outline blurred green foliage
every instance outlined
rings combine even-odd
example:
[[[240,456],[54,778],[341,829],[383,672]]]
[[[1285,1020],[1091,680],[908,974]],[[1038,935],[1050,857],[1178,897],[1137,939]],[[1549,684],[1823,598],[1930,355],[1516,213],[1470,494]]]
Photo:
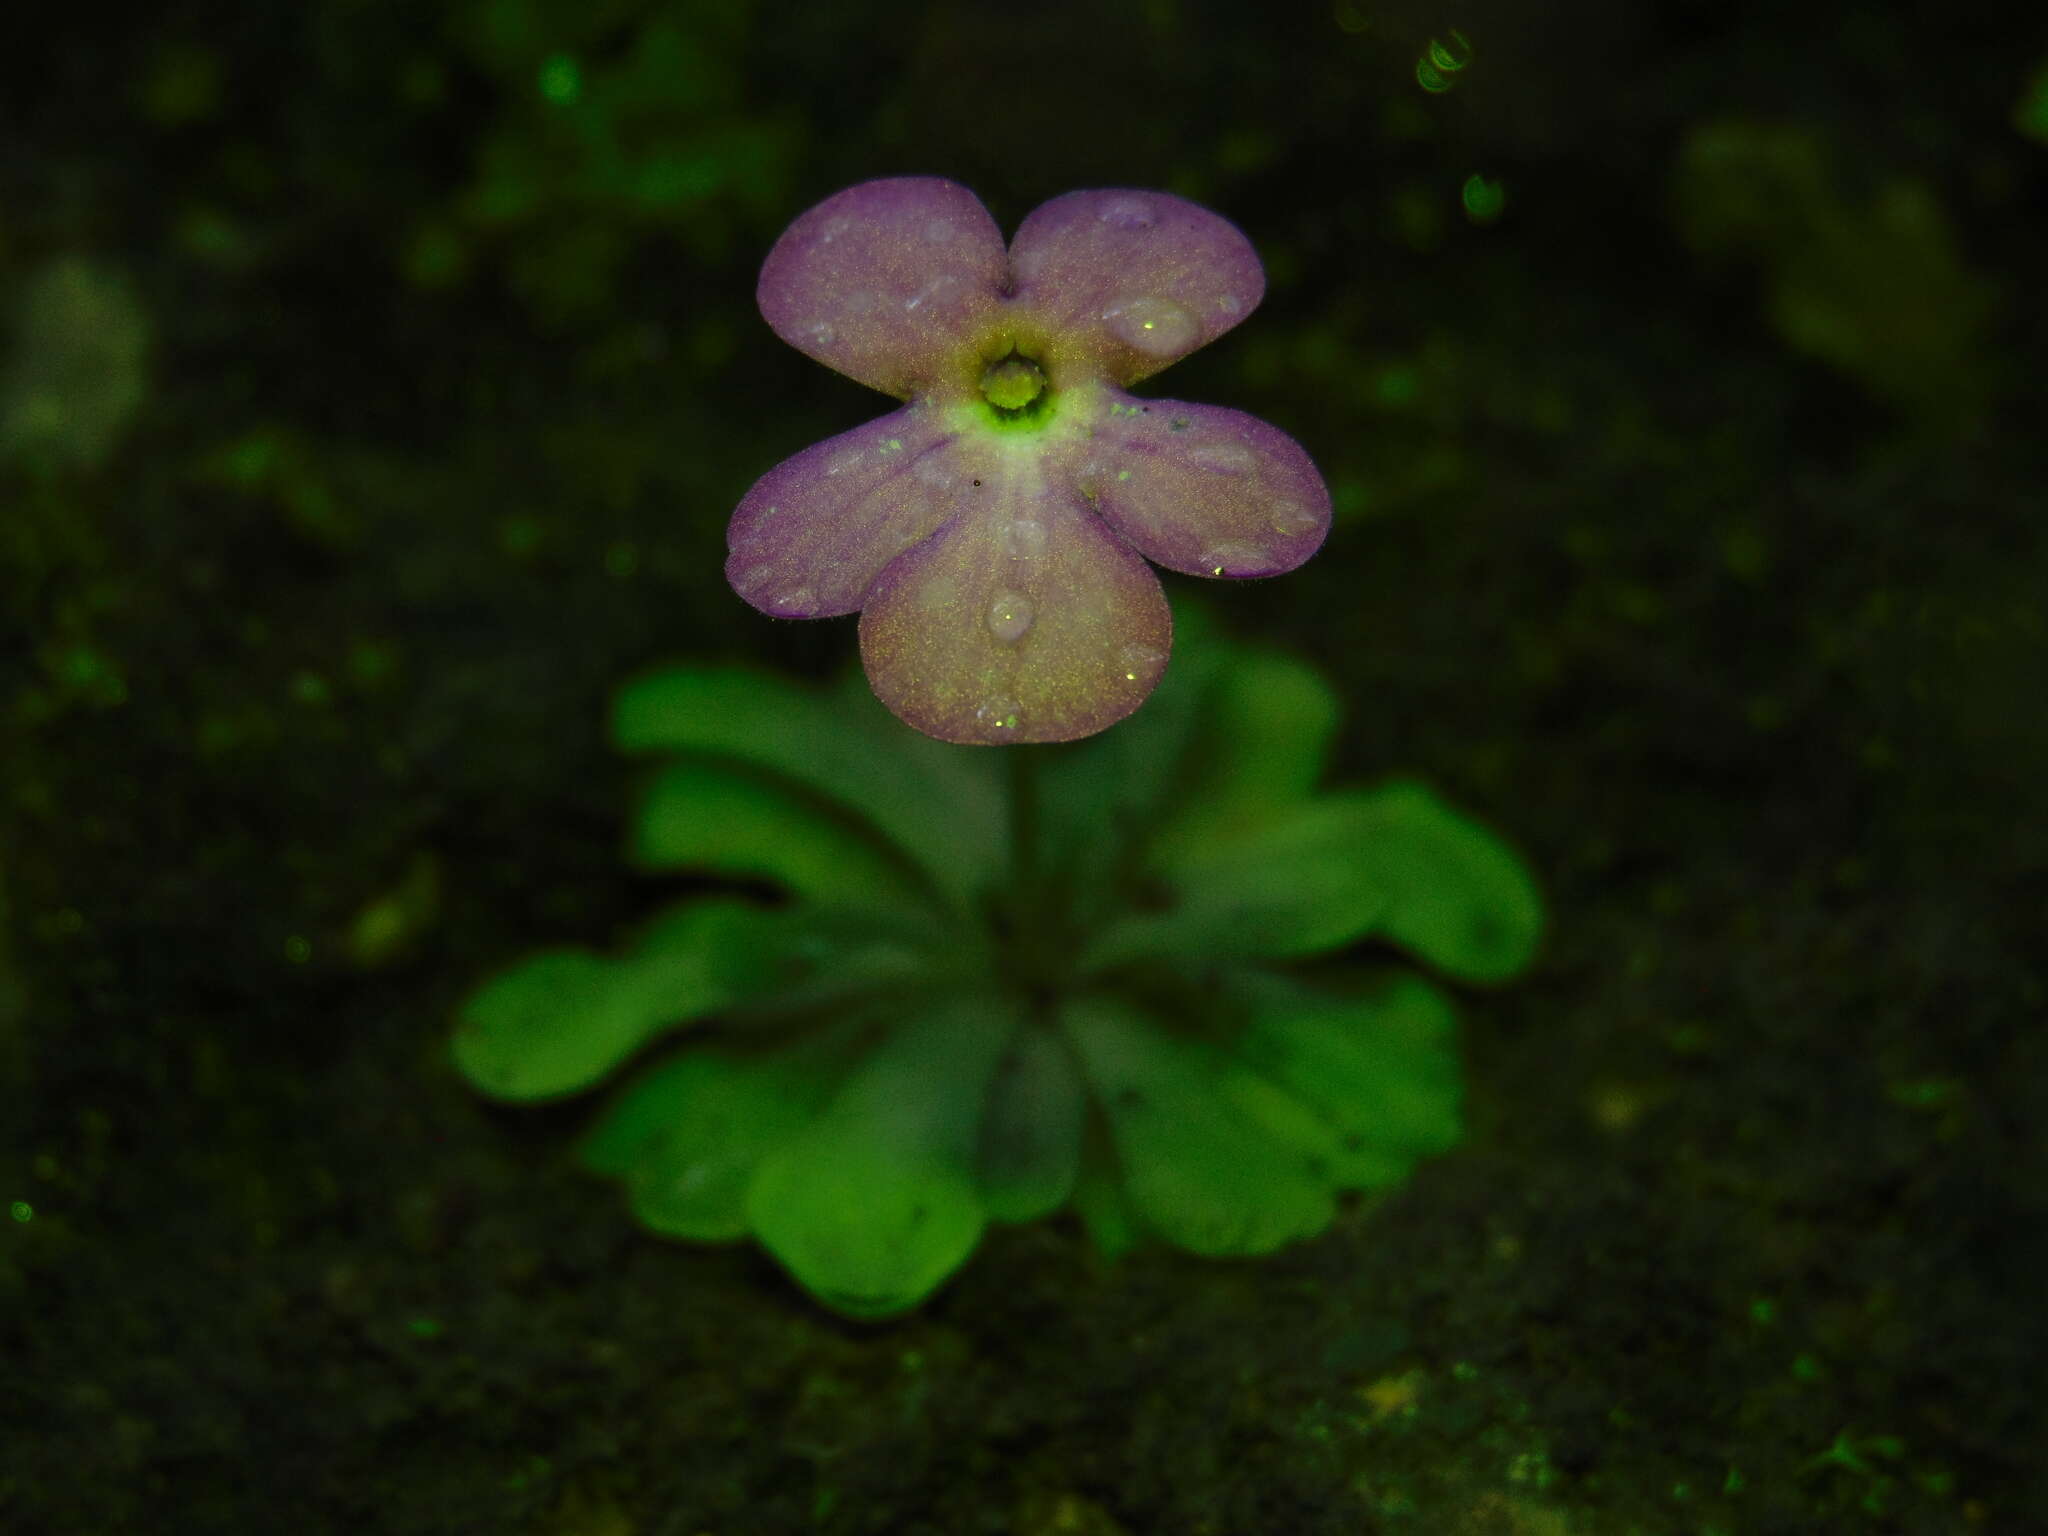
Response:
[[[1672,179],[1676,221],[1685,239],[1709,262],[1740,263],[1761,273],[1770,322],[1790,346],[1854,379],[1875,397],[1913,416],[1932,422],[1966,417],[1982,407],[1989,390],[1983,341],[1993,309],[1990,286],[1964,262],[1952,224],[1931,186],[1906,176],[1881,175],[1860,184],[1820,133],[1796,125],[1726,118],[1694,127],[1685,141]]]
[[[479,246],[501,256],[513,287],[542,313],[565,318],[615,301],[620,271],[636,240],[657,232],[701,261],[731,256],[735,237],[788,206],[800,120],[787,105],[766,109],[747,99],[732,64],[756,18],[751,0],[594,0],[472,0],[454,10],[447,25],[459,54],[499,92],[499,111],[489,134],[476,145],[470,178],[448,207],[417,226],[405,265],[414,282],[433,288],[458,280]]]
[[[0,385],[0,457],[81,468],[95,468],[112,452],[146,394],[151,325],[128,277],[109,264],[70,254],[50,260],[28,277],[20,292],[12,346]]]

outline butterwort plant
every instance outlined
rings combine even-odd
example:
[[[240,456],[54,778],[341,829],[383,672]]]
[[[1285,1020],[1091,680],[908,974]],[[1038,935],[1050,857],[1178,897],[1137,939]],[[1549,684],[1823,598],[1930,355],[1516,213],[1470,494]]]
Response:
[[[1500,839],[1414,781],[1324,789],[1339,700],[1314,670],[1284,655],[1226,641],[1186,603],[1172,671],[1173,613],[1145,560],[1213,578],[1272,574],[1301,563],[1324,538],[1329,501],[1307,456],[1280,432],[1233,411],[1135,399],[1124,388],[1235,323],[1260,297],[1259,267],[1242,235],[1218,217],[1160,193],[1075,193],[1036,210],[1006,250],[981,205],[953,183],[911,178],[851,188],[800,218],[769,255],[759,297],[771,325],[810,353],[909,402],[884,421],[802,452],[758,482],[733,518],[731,580],[757,607],[791,618],[860,612],[865,679],[820,689],[744,668],[672,665],[628,683],[612,707],[614,743],[651,763],[628,839],[635,863],[694,876],[693,889],[607,953],[571,946],[531,955],[477,989],[459,1010],[454,1059],[481,1092],[511,1102],[577,1095],[633,1065],[580,1146],[586,1166],[623,1182],[637,1218],[659,1233],[705,1242],[756,1238],[812,1296],[847,1315],[883,1316],[916,1306],[965,1262],[988,1225],[1072,1212],[1107,1253],[1150,1239],[1213,1257],[1259,1255],[1323,1230],[1346,1192],[1384,1189],[1459,1137],[1451,984],[1493,985],[1529,962],[1542,922],[1534,881]]]

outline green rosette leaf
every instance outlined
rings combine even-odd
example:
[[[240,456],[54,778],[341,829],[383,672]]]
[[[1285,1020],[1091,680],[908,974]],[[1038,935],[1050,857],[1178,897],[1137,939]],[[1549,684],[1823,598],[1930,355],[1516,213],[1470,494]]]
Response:
[[[806,1290],[833,1309],[861,1318],[889,1315],[915,1306],[959,1266],[977,1244],[987,1216],[977,1179],[978,1137],[990,1085],[1021,1020],[1021,1007],[1011,999],[980,994],[928,1001],[896,1022],[845,1076],[830,1100],[800,1132],[764,1157],[747,1192],[748,1221],[760,1240]]]
[[[1328,1148],[1337,1181],[1344,1188],[1370,1188],[1399,1182],[1419,1160],[1455,1147],[1461,1136],[1461,1077],[1455,1047],[1455,1011],[1441,990],[1411,973],[1395,973],[1370,988],[1340,993],[1282,976],[1249,976],[1236,989],[1248,1016],[1244,1029],[1232,1043],[1232,1054],[1306,1110],[1316,1125],[1304,1135],[1305,1144]]]
[[[1262,1254],[1324,1229],[1335,1209],[1327,1146],[1305,1147],[1299,1138],[1314,1132],[1313,1117],[1266,1087],[1251,1085],[1245,1066],[1206,1041],[1179,1035],[1121,999],[1094,995],[1071,1002],[1061,1012],[1061,1026],[1079,1056],[1086,1080],[1105,1117],[1123,1195],[1145,1228],[1178,1247],[1211,1256]]]
[[[822,1028],[773,1050],[697,1044],[656,1065],[621,1092],[586,1135],[580,1157],[592,1171],[625,1179],[635,1216],[653,1231],[680,1238],[712,1242],[736,1240],[748,1235],[747,1192],[760,1161],[804,1129],[845,1070],[851,1045],[848,1030]]]
[[[1002,806],[987,765],[972,764],[903,728],[880,729],[878,704],[856,702],[747,668],[679,665],[652,672],[624,686],[615,697],[612,722],[614,743],[632,752],[668,751],[735,764],[796,784],[861,818],[907,857],[937,889],[964,906],[996,872],[1002,855]]]
[[[664,765],[649,782],[632,829],[631,853],[645,867],[688,869],[741,878],[761,878],[780,884],[795,895],[821,905],[903,911],[925,906],[916,878],[887,849],[848,818],[744,768],[700,760],[681,760]]]
[[[735,898],[694,902],[663,915],[630,952],[613,959],[576,947],[534,953],[476,990],[459,1009],[452,1051],[458,1069],[481,1092],[502,1100],[529,1101],[577,1093],[602,1078],[657,1034],[778,986],[788,977],[787,916]]]
[[[1035,1023],[1021,1027],[1002,1058],[990,1088],[979,1136],[977,1174],[983,1205],[991,1220],[1022,1222],[1048,1215],[1065,1205],[1074,1191],[1083,1134],[1086,1095],[1070,1046],[1053,1031]]]
[[[1206,691],[1180,779],[1180,793],[1154,840],[1155,846],[1193,845],[1242,831],[1280,807],[1306,799],[1326,773],[1341,711],[1338,697],[1321,675],[1299,660],[1280,652],[1234,647]]]
[[[1091,953],[1092,962],[1105,967],[1146,953],[1295,957],[1322,954],[1368,936],[1384,937],[1456,979],[1480,983],[1502,980],[1528,964],[1541,931],[1541,903],[1533,879],[1509,847],[1480,824],[1452,810],[1421,784],[1398,782],[1378,788],[1335,793],[1278,812],[1237,835],[1198,840],[1179,837],[1159,852],[1159,868],[1173,898],[1165,911],[1127,919],[1104,934]]]

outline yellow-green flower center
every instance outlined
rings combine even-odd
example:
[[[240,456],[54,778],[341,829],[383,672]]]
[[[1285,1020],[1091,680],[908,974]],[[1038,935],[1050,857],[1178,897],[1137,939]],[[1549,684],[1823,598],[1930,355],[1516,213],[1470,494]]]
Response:
[[[1029,359],[1013,354],[993,364],[983,374],[980,384],[982,396],[998,410],[1009,412],[1021,411],[1039,398],[1046,386],[1045,376],[1037,364]]]

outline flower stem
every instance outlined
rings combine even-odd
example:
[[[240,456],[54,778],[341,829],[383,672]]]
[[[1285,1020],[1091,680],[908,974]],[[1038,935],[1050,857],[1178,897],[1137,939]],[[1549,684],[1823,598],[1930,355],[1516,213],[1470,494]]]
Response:
[[[1009,777],[1009,826],[1011,849],[1011,879],[1014,891],[1029,905],[1038,876],[1039,804],[1039,752],[1035,747],[1019,745],[1006,748]]]

